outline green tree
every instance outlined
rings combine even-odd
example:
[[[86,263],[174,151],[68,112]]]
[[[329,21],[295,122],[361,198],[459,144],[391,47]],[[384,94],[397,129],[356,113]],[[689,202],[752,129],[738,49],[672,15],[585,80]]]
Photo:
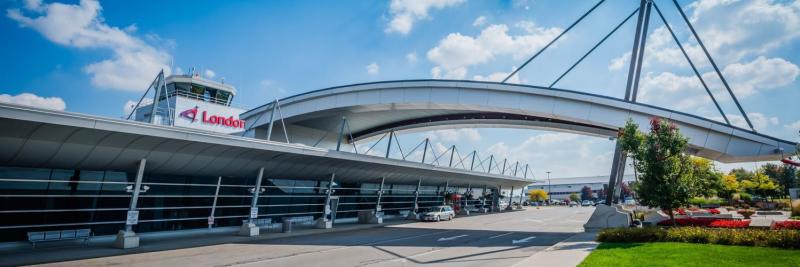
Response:
[[[692,156],[691,159],[692,172],[694,177],[695,184],[693,187],[695,196],[699,196],[708,198],[709,197],[717,196],[723,189],[722,173],[717,171],[714,166],[713,162],[707,159]]]
[[[580,198],[577,193],[571,193],[569,196],[570,201],[575,202],[579,202],[580,200]]]
[[[743,168],[734,168],[728,173],[734,175],[737,179],[738,181],[749,180],[753,178],[754,174],[754,173]]]
[[[594,196],[592,189],[588,186],[584,186],[581,190],[581,197],[580,195],[581,200],[592,200]]]
[[[548,194],[544,190],[540,189],[529,190],[529,200],[533,202],[539,202],[543,201],[548,198]]]
[[[756,172],[751,179],[741,181],[740,185],[743,190],[749,193],[758,195],[764,197],[771,197],[776,195],[779,191],[778,185],[773,182],[768,176],[760,172]]]
[[[762,168],[762,172],[769,177],[778,185],[780,192],[780,196],[788,196],[789,194],[788,189],[796,187],[797,185],[796,167],[787,164],[781,165],[770,163],[766,163]]]
[[[619,134],[621,147],[627,154],[634,158],[634,166],[639,174],[639,182],[636,189],[637,195],[641,203],[650,207],[658,207],[668,212],[671,219],[675,225],[673,210],[677,208],[687,205],[692,195],[693,178],[691,162],[689,158],[684,152],[687,146],[688,139],[682,136],[674,124],[659,118],[653,118],[650,122],[651,129],[648,134],[639,133],[638,126],[630,118]]]
[[[734,194],[740,192],[740,185],[735,175],[731,174],[727,174],[722,176],[722,188],[718,195],[721,197],[726,198],[730,200]]]

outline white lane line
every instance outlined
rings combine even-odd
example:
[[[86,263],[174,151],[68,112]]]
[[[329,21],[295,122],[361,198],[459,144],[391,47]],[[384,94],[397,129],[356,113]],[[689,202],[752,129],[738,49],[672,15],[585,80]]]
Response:
[[[448,241],[456,239],[463,237],[470,236],[466,234],[461,234],[463,235],[452,236],[452,237],[440,238],[436,241],[442,242],[440,241]]]
[[[531,219],[525,219],[525,221],[529,221],[539,223],[544,223],[544,221],[543,220]]]
[[[514,232],[510,232],[506,233],[490,237],[487,239],[492,239],[508,235],[513,233]]]
[[[512,244],[524,243],[528,242],[532,239],[536,238],[535,236],[531,236],[520,240],[512,240]]]

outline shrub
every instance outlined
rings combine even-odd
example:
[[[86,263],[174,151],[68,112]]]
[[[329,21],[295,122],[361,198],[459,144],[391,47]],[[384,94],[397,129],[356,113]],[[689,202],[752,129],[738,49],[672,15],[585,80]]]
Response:
[[[738,194],[741,200],[747,201],[751,201],[752,199],[752,195],[748,193],[743,192]]]
[[[697,243],[704,243],[728,245],[755,246],[789,248],[800,249],[800,231],[794,230],[738,229],[691,227],[674,227],[670,228],[652,227],[646,227],[644,228],[619,228],[602,230],[598,235],[597,240],[601,242],[618,242],[622,243],[641,242],[674,242]]]
[[[800,221],[796,220],[785,220],[787,221],[775,222],[771,225],[771,229],[776,230],[787,229],[800,230]]]
[[[643,228],[611,228],[602,230],[597,236],[597,240],[601,242],[631,243],[636,242],[658,242],[664,239],[667,233],[663,228],[655,227],[645,227]]]

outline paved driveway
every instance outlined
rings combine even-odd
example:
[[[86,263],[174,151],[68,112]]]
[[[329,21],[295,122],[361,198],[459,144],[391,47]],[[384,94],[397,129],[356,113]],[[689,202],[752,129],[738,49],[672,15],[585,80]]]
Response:
[[[329,267],[340,266],[397,266],[420,265],[465,266],[511,266],[541,251],[582,231],[582,225],[590,216],[594,208],[550,208],[536,209],[530,208],[524,211],[465,217],[451,221],[435,222],[419,222],[353,231],[321,234],[250,242],[237,242],[198,247],[97,258],[66,262],[52,263],[53,266],[104,266],[113,265],[136,266],[321,266]]]

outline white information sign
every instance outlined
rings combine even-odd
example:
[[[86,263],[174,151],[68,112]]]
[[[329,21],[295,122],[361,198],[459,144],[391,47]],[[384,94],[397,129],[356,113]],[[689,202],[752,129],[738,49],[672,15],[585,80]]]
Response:
[[[127,214],[126,225],[134,225],[138,224],[139,212],[138,210],[133,210],[135,211],[128,211]]]
[[[209,216],[207,220],[208,225],[212,225],[214,224],[215,218],[213,216]]]
[[[253,207],[252,209],[251,207],[250,214],[250,218],[257,218],[258,216],[258,209],[257,207]]]

